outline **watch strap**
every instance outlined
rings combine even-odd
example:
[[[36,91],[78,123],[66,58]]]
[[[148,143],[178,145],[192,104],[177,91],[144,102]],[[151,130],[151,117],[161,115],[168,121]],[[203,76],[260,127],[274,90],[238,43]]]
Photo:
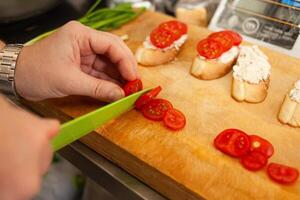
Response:
[[[16,90],[15,87],[15,70],[18,57],[19,54],[24,45],[20,44],[7,44],[4,48],[0,50],[0,91],[4,92],[5,93],[9,93],[13,94],[17,96]]]

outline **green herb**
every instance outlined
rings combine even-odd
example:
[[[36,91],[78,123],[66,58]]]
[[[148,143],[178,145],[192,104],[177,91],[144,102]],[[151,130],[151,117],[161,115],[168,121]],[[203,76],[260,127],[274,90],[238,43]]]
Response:
[[[79,22],[85,25],[95,29],[97,30],[108,31],[118,28],[124,24],[132,20],[138,16],[145,10],[144,8],[138,9],[133,9],[131,4],[130,3],[126,3],[118,4],[116,7],[112,8],[107,8],[97,9],[98,5],[100,4],[101,0],[97,0],[93,5],[82,18],[78,19]],[[25,45],[31,45],[55,32],[58,29],[55,29],[40,35],[33,39],[27,42]]]

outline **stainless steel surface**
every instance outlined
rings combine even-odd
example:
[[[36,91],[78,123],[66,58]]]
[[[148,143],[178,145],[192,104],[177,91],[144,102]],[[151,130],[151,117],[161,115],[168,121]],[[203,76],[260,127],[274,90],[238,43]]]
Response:
[[[15,76],[15,69],[18,56],[20,52],[23,47],[23,45],[19,44],[7,44],[7,45],[3,47],[0,51],[0,83],[2,83],[0,86],[0,91],[5,92],[7,92],[16,95],[15,84],[14,78]]]
[[[60,156],[61,155],[69,161],[86,175],[93,180],[102,187],[111,193],[116,199],[129,200],[136,200],[140,199],[151,200],[166,200],[166,198],[162,196],[158,193],[129,174],[114,164],[85,145],[78,141],[77,141],[59,151]]]
[[[27,18],[37,14],[39,14],[53,7],[63,0],[1,0],[0,3],[0,22],[9,22]]]

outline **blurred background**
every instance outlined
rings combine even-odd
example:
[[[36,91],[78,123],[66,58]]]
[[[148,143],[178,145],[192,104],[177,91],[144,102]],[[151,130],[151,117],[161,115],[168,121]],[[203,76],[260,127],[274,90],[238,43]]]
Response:
[[[265,46],[289,55],[295,56],[300,58],[300,39],[298,38],[300,25],[300,0],[102,0],[99,7],[113,7],[121,3],[127,2],[132,3],[133,7],[144,7],[150,10],[161,12],[170,15],[174,16],[180,21],[202,27],[207,27],[214,31],[225,29],[231,29],[238,32],[243,35],[245,40]],[[0,37],[10,43],[19,42],[23,43],[43,33],[61,25],[72,19],[77,19],[83,16],[96,0],[0,0]]]
[[[76,19],[82,16],[95,1],[96,0],[0,0],[0,37],[8,42],[25,42],[34,37],[44,32],[57,27],[72,19]],[[209,21],[213,14],[220,0],[140,0],[102,0],[100,6],[101,7],[112,7],[119,3],[130,2],[139,7],[143,6],[151,10],[154,10],[172,15],[177,15],[181,20],[202,26],[207,26]]]

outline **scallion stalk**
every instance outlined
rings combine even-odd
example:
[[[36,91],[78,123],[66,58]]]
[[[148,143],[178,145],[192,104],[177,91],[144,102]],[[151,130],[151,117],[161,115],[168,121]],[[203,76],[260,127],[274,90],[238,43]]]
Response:
[[[97,9],[97,6],[100,4],[101,0],[97,0],[84,16],[77,20],[81,23],[97,30],[109,31],[118,28],[124,24],[132,20],[138,16],[145,10],[144,8],[138,9],[133,9],[131,4],[129,3],[125,3],[117,5],[115,8],[107,8]],[[48,32],[42,34],[34,38],[26,43],[25,45],[31,45],[43,39],[51,34],[57,30],[58,29],[55,29]]]

